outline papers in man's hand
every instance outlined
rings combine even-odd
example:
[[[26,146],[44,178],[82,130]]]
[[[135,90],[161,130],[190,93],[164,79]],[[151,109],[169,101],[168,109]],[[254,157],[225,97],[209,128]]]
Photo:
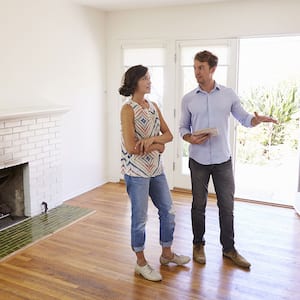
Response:
[[[217,136],[218,134],[218,129],[216,128],[204,128],[206,129],[202,129],[194,132],[193,133],[194,136],[205,135],[209,134],[211,136]]]

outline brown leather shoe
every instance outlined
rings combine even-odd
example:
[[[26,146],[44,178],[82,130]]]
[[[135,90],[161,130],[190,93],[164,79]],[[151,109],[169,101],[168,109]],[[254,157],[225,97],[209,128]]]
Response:
[[[223,256],[228,258],[230,259],[237,265],[244,268],[250,268],[251,264],[242,256],[235,250],[234,250],[227,252],[223,252]]]
[[[170,259],[168,259],[164,257],[161,255],[160,258],[160,263],[163,265],[168,265],[170,263],[174,263],[179,266],[186,264],[190,261],[190,257],[182,255],[178,255],[174,253],[173,252],[173,257]]]
[[[198,245],[193,245],[193,257],[194,261],[195,261],[201,264],[205,264],[206,262],[206,258],[204,250],[204,245],[202,244],[196,244]]]

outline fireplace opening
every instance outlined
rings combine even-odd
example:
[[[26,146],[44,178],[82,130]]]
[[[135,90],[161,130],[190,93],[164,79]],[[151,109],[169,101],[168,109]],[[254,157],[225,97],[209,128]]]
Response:
[[[25,209],[24,185],[23,180],[24,166],[25,168],[26,164],[22,164],[16,166],[0,169],[0,230],[11,226],[25,219],[26,217],[24,213]]]

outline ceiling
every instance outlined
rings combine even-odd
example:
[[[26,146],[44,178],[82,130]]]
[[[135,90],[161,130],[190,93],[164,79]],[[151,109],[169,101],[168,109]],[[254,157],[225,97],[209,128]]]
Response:
[[[247,0],[150,0],[146,1],[138,0],[72,0],[80,4],[95,7],[105,11],[112,11],[132,9],[145,8],[161,7],[181,5],[197,4],[212,3],[222,2],[239,1],[239,2],[244,1],[249,1]]]

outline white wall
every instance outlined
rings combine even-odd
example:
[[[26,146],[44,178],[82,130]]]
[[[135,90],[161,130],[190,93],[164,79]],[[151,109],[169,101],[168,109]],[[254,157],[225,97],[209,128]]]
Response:
[[[121,101],[117,92],[120,82],[121,45],[125,40],[138,41],[160,41],[165,42],[169,50],[169,62],[174,52],[176,40],[201,39],[209,39],[275,35],[300,33],[300,19],[298,15],[300,10],[300,1],[286,0],[252,0],[252,1],[211,4],[137,10],[114,12],[109,13],[107,17],[108,55],[108,87],[109,113],[111,117],[109,124],[111,138],[110,142],[109,155],[110,166],[109,171],[109,180],[117,180],[119,175],[119,161],[115,158],[119,156],[119,136],[120,128],[118,120]],[[167,121],[173,132],[177,130],[177,124],[172,123],[171,116],[166,110]],[[168,89],[167,101],[174,101],[174,93],[173,89]],[[167,66],[169,71],[173,67]],[[172,182],[168,181],[172,187]]]
[[[0,108],[8,108],[34,106],[42,106],[50,104],[69,105],[70,111],[65,115],[63,127],[63,200],[79,194],[106,182],[107,178],[106,169],[106,150],[102,143],[106,138],[106,101],[105,88],[106,84],[105,67],[105,14],[94,9],[81,7],[66,0],[0,0]]]

